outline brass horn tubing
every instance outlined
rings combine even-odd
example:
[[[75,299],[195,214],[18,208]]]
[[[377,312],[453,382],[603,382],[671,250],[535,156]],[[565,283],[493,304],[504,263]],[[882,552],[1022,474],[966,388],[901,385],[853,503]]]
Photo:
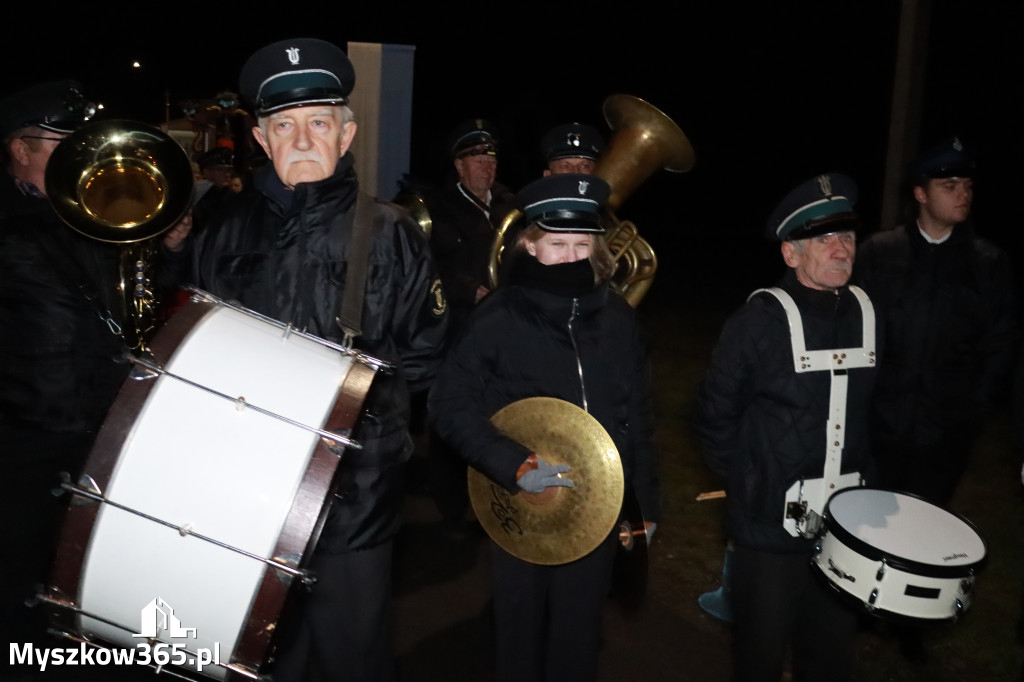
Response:
[[[642,237],[638,237],[624,254],[624,259],[628,272],[634,273],[618,285],[623,296],[632,308],[636,308],[644,297],[652,284],[658,266],[656,254],[647,242]]]
[[[512,209],[502,222],[498,229],[492,242],[488,268],[488,272],[489,286],[492,291],[497,288],[499,275],[498,271],[501,261],[501,257],[504,250],[504,237],[508,229],[524,215],[519,209]]]
[[[638,229],[632,221],[620,221],[612,215],[612,219],[616,222],[613,232],[606,239],[608,247],[613,256],[613,260],[618,261],[623,255],[634,243],[639,237]],[[620,244],[620,235],[622,235],[621,240]]]

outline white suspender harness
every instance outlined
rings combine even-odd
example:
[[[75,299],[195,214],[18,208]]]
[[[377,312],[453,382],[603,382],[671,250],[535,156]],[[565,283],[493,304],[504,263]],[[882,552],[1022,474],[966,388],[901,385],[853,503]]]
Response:
[[[793,536],[813,537],[820,528],[822,515],[828,499],[838,490],[862,484],[861,477],[857,471],[841,475],[841,458],[845,440],[848,369],[875,366],[875,319],[873,307],[867,295],[858,287],[850,285],[849,289],[860,305],[862,316],[862,347],[807,351],[802,321],[797,305],[788,293],[777,287],[756,290],[751,297],[763,291],[775,296],[783,306],[789,323],[795,373],[831,371],[829,411],[826,426],[826,459],[822,478],[796,481],[787,492],[783,523],[786,530]]]

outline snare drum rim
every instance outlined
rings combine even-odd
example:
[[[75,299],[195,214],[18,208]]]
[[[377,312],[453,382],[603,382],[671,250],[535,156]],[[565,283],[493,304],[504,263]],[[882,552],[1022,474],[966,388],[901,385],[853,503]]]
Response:
[[[844,604],[860,612],[879,619],[902,625],[920,625],[928,623],[956,622],[967,612],[954,612],[944,616],[927,617],[907,615],[884,607],[871,607],[859,596],[843,589],[835,582],[830,579],[820,567],[816,567],[812,572],[821,585],[826,588],[832,593]],[[814,557],[811,558],[811,566],[815,568]]]
[[[825,529],[840,542],[867,559],[880,562],[884,560],[887,565],[897,570],[921,576],[941,579],[946,578],[961,578],[973,575],[986,564],[988,556],[988,550],[986,541],[975,525],[963,516],[938,506],[921,496],[916,494],[877,487],[859,487],[844,489],[834,494],[826,505],[823,516]],[[844,528],[831,514],[831,504],[839,495],[858,491],[877,491],[897,494],[930,504],[961,521],[977,535],[984,549],[982,558],[970,564],[962,564],[955,566],[946,566],[924,563],[901,557],[879,549],[860,539]]]

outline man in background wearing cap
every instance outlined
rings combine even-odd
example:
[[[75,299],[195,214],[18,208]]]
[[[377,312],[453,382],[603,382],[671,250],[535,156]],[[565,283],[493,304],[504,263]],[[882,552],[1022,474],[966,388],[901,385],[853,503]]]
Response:
[[[85,123],[92,112],[74,81],[58,81],[33,86],[0,100],[0,127],[7,177],[0,179],[0,454],[4,469],[3,518],[18,520],[7,525],[2,544],[3,586],[3,628],[8,642],[30,641],[44,630],[31,630],[38,613],[25,610],[24,602],[47,577],[60,513],[67,500],[53,495],[62,471],[75,478],[128,370],[127,351],[118,333],[121,321],[117,246],[90,239],[62,223],[46,198],[45,173],[50,156],[61,140]]]
[[[430,247],[436,261],[449,302],[451,318],[449,332],[451,339],[456,336],[478,301],[490,292],[488,271],[492,246],[498,228],[513,207],[514,195],[496,180],[498,161],[498,143],[494,126],[484,119],[473,119],[460,124],[449,138],[448,145],[456,174],[441,187],[425,196],[425,201],[431,220]],[[459,539],[467,537],[464,520],[468,507],[465,464],[434,434],[430,434],[427,474],[431,495],[443,518],[443,528],[448,538]]]
[[[1012,366],[1013,286],[1007,255],[1000,249],[978,235],[968,220],[973,198],[974,160],[955,138],[925,152],[911,167],[914,220],[897,228],[872,234],[858,250],[856,279],[875,302],[885,323],[885,361],[880,368],[874,407],[873,431],[881,485],[914,493],[944,507],[949,503],[970,451],[988,414],[992,411]]]
[[[347,451],[338,466],[340,486],[309,567],[319,578],[311,592],[303,597],[291,636],[284,636],[273,672],[278,681],[303,680],[314,666],[320,680],[387,680],[393,678],[389,605],[393,538],[399,525],[404,465],[413,450],[408,430],[408,390],[426,388],[436,371],[447,322],[446,302],[422,231],[399,207],[360,193],[349,148],[357,129],[347,100],[356,76],[347,56],[335,45],[311,38],[277,42],[258,51],[245,63],[240,78],[242,96],[251,104],[260,124],[252,133],[272,161],[254,175],[252,186],[235,196],[214,224],[204,226],[194,245],[195,283],[204,289],[335,343],[350,341],[362,351],[395,364],[394,373],[379,372],[368,393],[355,435],[363,449]],[[342,295],[358,289],[362,278],[366,292],[350,309]]]
[[[597,161],[604,146],[604,140],[598,131],[591,127],[580,123],[571,123],[553,128],[544,135],[541,146],[548,167],[542,172],[544,176],[563,173],[592,174],[597,165]]]
[[[430,242],[452,309],[453,331],[459,328],[475,304],[489,292],[488,270],[491,248],[497,228],[513,206],[514,198],[509,190],[496,181],[498,162],[498,143],[493,125],[481,118],[461,123],[452,134],[449,145],[456,175],[443,186],[425,198],[432,222]]]
[[[758,291],[726,322],[701,388],[696,423],[709,466],[726,479],[730,537],[734,544],[731,599],[734,615],[734,680],[781,680],[788,647],[792,648],[795,679],[835,682],[849,678],[856,617],[812,572],[814,517],[807,516],[802,527],[785,518],[787,496],[796,482],[830,478],[827,462],[839,459],[844,480],[858,479],[870,465],[868,435],[869,406],[875,371],[869,352],[874,346],[871,304],[863,292],[847,286],[853,267],[857,219],[853,211],[856,189],[851,179],[835,173],[815,177],[787,194],[769,219],[769,235],[781,242],[782,257],[789,269],[775,288]],[[864,348],[864,363],[847,362],[845,409],[833,410],[833,369],[827,360],[810,369],[796,367],[793,349],[801,344],[810,352],[839,348]],[[830,436],[833,414],[841,414],[845,443]],[[808,508],[820,517],[824,508]],[[796,329],[802,320],[803,339]]]

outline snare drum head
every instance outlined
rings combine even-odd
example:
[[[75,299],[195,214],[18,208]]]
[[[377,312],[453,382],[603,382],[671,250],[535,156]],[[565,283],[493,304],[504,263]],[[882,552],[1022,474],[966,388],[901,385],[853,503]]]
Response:
[[[972,524],[962,517],[947,511],[916,496],[882,489],[854,488],[835,493],[826,506],[825,521],[827,529],[866,557],[877,560],[885,559],[889,564],[923,575],[942,577],[949,575],[964,575],[984,561],[986,554],[985,542]]]

